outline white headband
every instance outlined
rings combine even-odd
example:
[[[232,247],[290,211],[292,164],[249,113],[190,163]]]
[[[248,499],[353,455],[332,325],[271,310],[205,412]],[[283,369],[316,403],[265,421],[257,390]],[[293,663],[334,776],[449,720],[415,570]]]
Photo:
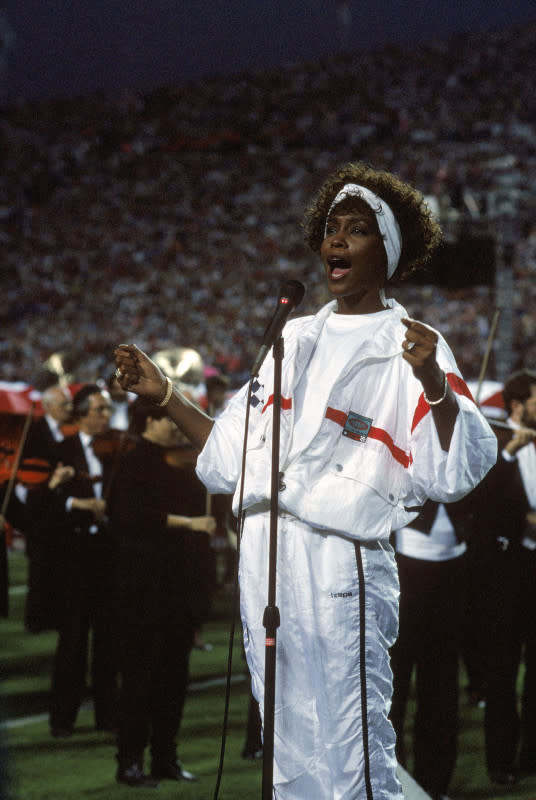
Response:
[[[364,200],[374,212],[377,219],[379,230],[382,236],[387,257],[387,277],[391,278],[397,268],[402,248],[402,241],[400,229],[395,217],[389,205],[373,192],[367,188],[356,184],[351,183],[345,185],[338,193],[331,204],[326,218],[325,237],[327,233],[327,224],[333,208],[348,196],[356,196]]]

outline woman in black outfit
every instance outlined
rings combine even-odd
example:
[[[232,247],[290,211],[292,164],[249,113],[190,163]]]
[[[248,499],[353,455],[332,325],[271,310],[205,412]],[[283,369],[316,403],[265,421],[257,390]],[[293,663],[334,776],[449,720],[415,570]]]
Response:
[[[203,622],[208,610],[213,582],[209,538],[215,527],[213,518],[205,514],[206,491],[194,473],[195,460],[188,449],[168,450],[177,443],[178,430],[161,407],[139,398],[131,406],[131,431],[141,434],[134,445],[122,458],[117,472],[110,504],[111,525],[119,544],[118,589],[120,616],[120,656],[121,690],[119,716],[117,781],[133,786],[157,786],[157,779],[196,780],[195,776],[182,768],[177,756],[176,746],[187,687],[189,658],[195,630]],[[151,776],[146,775],[143,768],[144,749],[150,743],[152,759]]]

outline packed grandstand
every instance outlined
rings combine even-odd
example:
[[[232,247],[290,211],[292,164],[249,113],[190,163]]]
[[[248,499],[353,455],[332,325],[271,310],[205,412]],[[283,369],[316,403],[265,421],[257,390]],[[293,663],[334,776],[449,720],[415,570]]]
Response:
[[[128,86],[118,95],[96,93],[71,99],[19,103],[2,108],[0,119],[0,250],[2,263],[0,380],[43,385],[43,366],[56,351],[67,355],[74,380],[83,381],[107,376],[115,344],[130,339],[149,352],[177,346],[193,347],[209,363],[228,375],[235,388],[247,375],[283,278],[294,277],[304,282],[307,291],[298,313],[308,313],[327,300],[318,260],[303,244],[300,223],[304,207],[326,174],[342,162],[361,159],[393,171],[419,187],[442,220],[446,242],[457,243],[474,236],[504,244],[505,219],[509,236],[494,267],[514,275],[507,319],[511,320],[511,368],[536,364],[536,28],[536,24],[475,37],[459,36],[406,50],[391,47],[349,54],[279,70],[210,77],[145,93]],[[433,324],[446,336],[467,379],[476,379],[485,353],[493,312],[498,302],[491,266],[490,280],[479,285],[451,288],[430,284],[400,286],[395,292],[413,316]],[[492,351],[488,377],[501,379]]]

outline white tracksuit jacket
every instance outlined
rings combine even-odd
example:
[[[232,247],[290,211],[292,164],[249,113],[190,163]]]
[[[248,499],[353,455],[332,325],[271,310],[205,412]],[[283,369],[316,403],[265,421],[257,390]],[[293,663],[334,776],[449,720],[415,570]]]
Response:
[[[388,719],[392,684],[388,652],[397,635],[398,580],[389,534],[410,522],[427,497],[442,502],[456,501],[476,486],[496,460],[496,438],[473,402],[445,341],[440,335],[436,357],[458,399],[459,410],[448,454],[441,449],[430,409],[423,396],[422,387],[402,355],[405,309],[390,299],[388,309],[371,316],[374,332],[363,342],[348,338],[339,375],[320,393],[328,402],[315,403],[314,388],[309,387],[300,419],[294,415],[293,393],[310,359],[323,326],[335,307],[334,300],[313,316],[295,319],[285,325],[282,388],[277,584],[277,604],[282,615],[277,637],[274,796],[280,800],[403,800],[395,771],[394,734]],[[245,520],[240,559],[241,608],[245,647],[256,696],[263,710],[265,631],[262,622],[267,596],[273,383],[273,359],[267,357],[260,371],[250,417],[244,496]],[[212,493],[235,493],[235,512],[238,504],[247,385],[236,394],[216,423],[197,463],[198,475]],[[293,427],[306,425],[308,445],[290,461]]]

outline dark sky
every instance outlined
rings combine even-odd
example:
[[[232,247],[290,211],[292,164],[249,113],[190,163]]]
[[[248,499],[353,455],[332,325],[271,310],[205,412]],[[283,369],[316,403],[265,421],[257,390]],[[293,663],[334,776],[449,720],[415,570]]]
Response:
[[[326,0],[129,0],[0,0],[0,5],[15,35],[3,83],[8,102],[20,97],[70,96],[96,89],[115,89],[127,86],[145,89],[171,83],[180,83],[212,73],[230,73],[310,60],[336,53],[340,48],[337,2]],[[348,0],[352,18],[349,50],[354,51],[392,41],[406,45],[463,31],[483,32],[492,28],[535,20],[534,0],[402,0]]]

